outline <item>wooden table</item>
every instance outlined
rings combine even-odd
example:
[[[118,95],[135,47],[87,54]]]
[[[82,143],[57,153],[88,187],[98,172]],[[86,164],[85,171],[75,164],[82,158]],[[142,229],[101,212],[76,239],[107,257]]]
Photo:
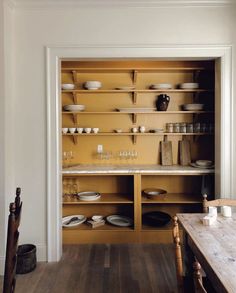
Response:
[[[177,214],[178,219],[187,235],[188,245],[198,260],[216,291],[220,293],[223,292],[229,292],[236,293],[236,214],[233,214],[232,218],[225,218],[220,215],[218,215],[216,222],[210,226],[204,226],[201,220],[205,214],[189,214]]]

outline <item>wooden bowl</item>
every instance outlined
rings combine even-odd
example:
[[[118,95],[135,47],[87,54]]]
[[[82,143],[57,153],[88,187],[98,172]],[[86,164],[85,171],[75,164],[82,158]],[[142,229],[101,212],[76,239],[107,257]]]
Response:
[[[164,199],[165,196],[167,192],[166,190],[155,188],[151,188],[143,190],[144,195],[149,199]]]

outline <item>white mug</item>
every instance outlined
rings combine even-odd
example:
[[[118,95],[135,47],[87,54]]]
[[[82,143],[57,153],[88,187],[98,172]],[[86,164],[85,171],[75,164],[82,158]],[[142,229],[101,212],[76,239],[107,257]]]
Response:
[[[92,130],[94,133],[98,133],[99,132],[99,128],[92,128]]]
[[[138,128],[137,127],[133,127],[132,130],[133,133],[137,133],[138,132]]]
[[[63,135],[64,133],[65,135],[68,131],[68,128],[62,128]]]
[[[140,132],[143,133],[144,133],[146,129],[145,126],[140,126],[139,129]]]
[[[86,133],[90,133],[91,132],[91,128],[86,128],[84,129]]]
[[[83,130],[83,128],[77,128],[77,132],[80,134],[82,134]]]

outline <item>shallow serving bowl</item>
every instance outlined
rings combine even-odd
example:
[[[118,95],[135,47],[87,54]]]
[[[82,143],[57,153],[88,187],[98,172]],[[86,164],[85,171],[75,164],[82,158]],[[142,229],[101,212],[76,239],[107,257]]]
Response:
[[[62,89],[67,90],[72,90],[76,87],[75,86],[74,84],[63,84],[61,85]]]
[[[171,89],[172,88],[172,84],[166,83],[161,83],[157,84],[152,84],[150,87],[150,89]]]
[[[212,161],[210,160],[198,160],[194,163],[196,163],[196,165],[204,167],[208,167],[212,165]]]
[[[198,111],[203,110],[204,106],[204,104],[199,104],[196,103],[192,104],[186,104],[182,105],[183,110],[188,111]]]
[[[144,195],[149,199],[162,199],[166,196],[164,195],[168,192],[166,190],[155,188],[150,188],[143,190]]]
[[[199,88],[199,83],[182,83],[181,85],[180,83],[180,88],[183,89],[195,89]]]
[[[84,111],[85,109],[85,105],[65,105],[63,108],[64,110],[69,111]]]

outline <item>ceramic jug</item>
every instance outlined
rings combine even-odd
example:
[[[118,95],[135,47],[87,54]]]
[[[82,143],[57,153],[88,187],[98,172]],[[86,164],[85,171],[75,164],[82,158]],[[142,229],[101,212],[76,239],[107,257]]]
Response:
[[[161,94],[157,97],[156,104],[157,111],[165,111],[167,110],[170,99],[170,97],[166,94]]]

